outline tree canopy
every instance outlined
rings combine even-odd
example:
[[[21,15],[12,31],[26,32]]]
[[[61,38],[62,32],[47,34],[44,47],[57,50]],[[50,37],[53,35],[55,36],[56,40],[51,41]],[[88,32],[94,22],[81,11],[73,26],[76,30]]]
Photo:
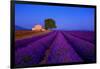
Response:
[[[49,29],[56,28],[56,24],[54,20],[52,19],[45,19],[45,29]]]

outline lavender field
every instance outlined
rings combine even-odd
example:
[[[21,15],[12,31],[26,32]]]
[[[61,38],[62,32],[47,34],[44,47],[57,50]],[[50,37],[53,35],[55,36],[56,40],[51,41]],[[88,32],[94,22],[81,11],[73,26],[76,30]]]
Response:
[[[46,34],[42,35],[41,35],[34,37],[20,40],[16,40],[15,43],[15,66],[18,67],[27,67],[36,65],[45,64],[52,64],[67,63],[71,63],[78,62],[82,63],[87,62],[92,62],[96,61],[95,54],[95,39],[94,35],[95,36],[94,32],[80,31],[53,31]]]

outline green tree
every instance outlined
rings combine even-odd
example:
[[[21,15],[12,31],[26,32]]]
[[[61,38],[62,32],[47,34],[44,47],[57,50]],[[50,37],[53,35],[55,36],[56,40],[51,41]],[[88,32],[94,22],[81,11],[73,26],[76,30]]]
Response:
[[[56,24],[54,20],[52,19],[46,19],[45,22],[45,29],[49,30],[48,29],[56,28]]]

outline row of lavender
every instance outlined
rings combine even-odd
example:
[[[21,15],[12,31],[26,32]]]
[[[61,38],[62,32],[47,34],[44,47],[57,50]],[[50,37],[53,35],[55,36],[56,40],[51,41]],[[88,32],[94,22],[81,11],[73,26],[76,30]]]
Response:
[[[77,36],[71,33],[63,31],[55,31],[50,33],[49,34],[40,36],[35,38],[30,38],[29,41],[31,42],[28,42],[25,40],[27,43],[28,44],[23,43],[24,40],[21,41],[21,44],[20,41],[15,43],[20,44],[16,46],[18,46],[18,48],[15,52],[15,63],[16,67],[22,67],[33,66],[39,64],[54,64],[65,63],[80,62],[89,61],[87,62],[95,61],[95,50],[94,43],[91,43],[91,41],[93,42],[94,40],[89,40],[91,39],[95,39],[92,37],[94,36],[90,34],[89,37],[91,36],[91,38],[86,38],[86,34],[84,38],[82,34],[81,36],[81,34]],[[22,46],[21,48],[19,47]],[[40,37],[42,38],[39,38]],[[83,38],[80,38],[81,37]]]
[[[95,40],[94,33],[92,32],[84,32],[86,33],[81,32],[73,33],[71,34],[66,32],[62,32],[64,35],[66,39],[67,40],[68,40],[71,45],[74,49],[80,56],[81,57],[87,62],[91,62],[95,61],[96,57],[95,59]],[[79,36],[76,36],[77,35]],[[84,38],[84,36],[85,36],[85,37]]]
[[[28,66],[32,66],[34,64],[39,64],[39,63],[43,58],[45,54],[45,51],[49,48],[50,44],[52,44],[54,37],[55,39],[56,33],[57,32],[52,32],[52,35],[50,32],[49,35],[41,36],[44,38],[36,39],[34,38],[35,41],[28,42],[30,43],[27,45],[23,44],[24,47],[20,48],[18,48],[15,52],[15,63],[16,67],[21,67],[25,66],[23,67]],[[20,45],[20,42],[19,43]]]
[[[55,32],[53,31],[54,32],[50,32],[46,34],[44,34],[40,36],[36,36],[28,38],[23,39],[19,40],[21,39],[15,41],[15,48],[17,51],[18,48],[22,48],[28,45],[29,43],[34,42],[39,39],[44,38],[44,37],[52,34],[53,33]]]

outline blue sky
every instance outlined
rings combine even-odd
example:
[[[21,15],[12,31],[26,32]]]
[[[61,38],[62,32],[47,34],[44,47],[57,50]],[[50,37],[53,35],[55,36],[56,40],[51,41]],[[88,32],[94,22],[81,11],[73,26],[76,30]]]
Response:
[[[72,7],[56,6],[40,5],[23,4],[16,4],[15,7],[15,24],[18,26],[23,27],[29,29],[31,29],[35,24],[39,24],[43,26],[44,26],[44,20],[48,18],[51,18],[55,20],[57,27],[56,29],[59,30],[80,30],[89,31],[93,31],[94,29],[94,8],[88,8]]]

